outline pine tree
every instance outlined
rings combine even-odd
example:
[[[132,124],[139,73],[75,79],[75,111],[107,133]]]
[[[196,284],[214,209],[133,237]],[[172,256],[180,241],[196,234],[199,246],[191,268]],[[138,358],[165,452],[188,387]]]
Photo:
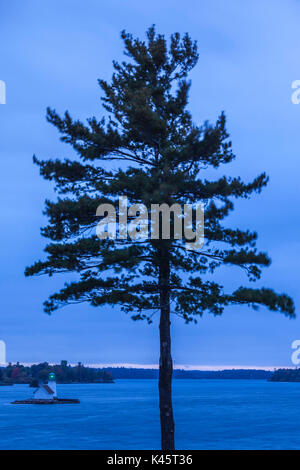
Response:
[[[113,62],[114,70],[111,83],[99,79],[103,95],[104,117],[99,120],[93,117],[85,123],[72,119],[68,111],[62,118],[52,109],[47,109],[47,120],[60,131],[62,141],[71,145],[78,155],[72,159],[39,161],[34,155],[34,162],[39,165],[41,175],[47,180],[54,182],[59,195],[55,202],[45,201],[45,211],[50,223],[42,229],[42,235],[52,241],[45,247],[46,261],[38,261],[24,271],[27,276],[45,274],[51,276],[56,273],[78,273],[78,280],[67,283],[60,291],[51,295],[44,305],[47,313],[69,304],[87,302],[96,307],[105,305],[118,306],[135,320],[151,321],[157,311],[160,316],[159,404],[160,408],[162,449],[174,449],[174,426],[171,391],[172,383],[172,367],[170,324],[171,313],[183,318],[185,322],[195,321],[206,312],[220,316],[226,306],[247,304],[255,308],[261,305],[290,317],[294,316],[294,305],[291,298],[267,288],[240,287],[233,292],[224,292],[223,286],[213,281],[212,275],[221,265],[242,267],[251,282],[261,278],[261,268],[271,265],[269,257],[255,248],[257,233],[223,226],[223,221],[234,209],[233,198],[248,198],[254,192],[259,193],[269,180],[265,173],[246,184],[240,178],[220,176],[217,180],[205,179],[205,169],[211,167],[216,169],[234,159],[224,113],[219,116],[215,124],[195,125],[187,108],[190,83],[187,76],[198,60],[197,44],[186,34],[182,37],[176,32],[168,41],[151,27],[144,42],[123,31],[120,37],[124,40],[126,60],[121,63]],[[94,228],[99,220],[95,211],[101,202],[115,205],[118,195],[127,196],[129,204],[143,203],[148,209],[153,204],[191,204],[201,200],[205,206],[205,244],[200,250],[188,250],[184,239],[178,240],[174,235],[164,240],[161,231],[158,239],[98,239]],[[113,171],[111,161],[119,161],[118,168]]]

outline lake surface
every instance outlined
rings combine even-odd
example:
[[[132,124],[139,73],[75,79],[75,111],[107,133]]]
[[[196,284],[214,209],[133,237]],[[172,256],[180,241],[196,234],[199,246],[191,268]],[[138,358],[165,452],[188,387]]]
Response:
[[[0,449],[159,449],[160,445],[157,381],[147,380],[119,380],[114,384],[84,384],[58,385],[58,397],[77,398],[81,400],[80,404],[46,406],[24,405],[10,405],[11,400],[30,398],[32,390],[27,386],[0,387]],[[300,383],[274,383],[257,380],[174,380],[174,407],[176,430],[176,449],[300,449]]]

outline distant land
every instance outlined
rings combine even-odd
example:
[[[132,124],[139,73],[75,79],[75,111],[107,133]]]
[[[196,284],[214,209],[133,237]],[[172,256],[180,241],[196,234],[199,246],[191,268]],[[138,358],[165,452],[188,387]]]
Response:
[[[295,368],[293,369],[277,369],[271,376],[268,380],[274,382],[300,382],[300,369]]]
[[[9,364],[5,367],[0,367],[0,385],[24,384],[28,384],[32,386],[37,386],[40,381],[47,382],[48,377],[51,372],[55,373],[57,383],[113,383],[114,379],[109,371],[84,366],[80,361],[76,366],[69,365],[66,361],[61,361],[61,363],[56,365],[51,365],[47,362],[27,366],[18,362],[15,364]]]
[[[93,367],[84,365],[80,362],[76,365],[71,365],[64,361],[59,364],[50,364],[47,362],[37,364],[25,365],[18,362],[14,364],[10,363],[5,367],[0,367],[0,385],[23,384],[29,384],[35,387],[39,381],[46,381],[50,372],[54,372],[58,383],[113,383],[115,379],[158,379],[158,369],[135,367]],[[269,370],[255,369],[235,369],[213,370],[195,370],[175,369],[173,373],[174,379],[238,379],[273,380],[273,372]]]
[[[175,369],[173,372],[174,379],[256,379],[267,380],[271,377],[273,372],[268,370],[254,369],[241,369],[211,370],[213,371],[205,370],[191,370]],[[108,372],[116,379],[154,379],[158,378],[158,369],[153,369],[131,368],[125,367],[109,367],[101,369],[102,370]]]

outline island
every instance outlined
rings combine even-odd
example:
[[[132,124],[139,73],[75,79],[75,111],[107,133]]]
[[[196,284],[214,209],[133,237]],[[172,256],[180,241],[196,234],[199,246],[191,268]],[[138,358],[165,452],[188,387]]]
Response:
[[[79,404],[81,400],[74,398],[58,398],[57,391],[55,374],[52,372],[50,372],[47,384],[45,384],[41,379],[34,392],[32,398],[20,400],[16,400],[11,403],[14,404],[27,404],[25,405],[32,404],[36,405],[63,404]]]
[[[268,380],[272,382],[300,382],[300,369],[296,368],[292,368],[294,369],[279,369],[275,370]]]
[[[9,363],[6,367],[0,367],[0,385],[27,384],[35,388],[39,382],[42,381],[47,382],[50,373],[55,374],[57,383],[61,384],[82,383],[114,383],[114,378],[110,371],[102,370],[98,368],[84,366],[81,362],[74,366],[69,364],[63,359],[60,364],[52,365],[47,362],[27,366],[20,363],[13,364]]]

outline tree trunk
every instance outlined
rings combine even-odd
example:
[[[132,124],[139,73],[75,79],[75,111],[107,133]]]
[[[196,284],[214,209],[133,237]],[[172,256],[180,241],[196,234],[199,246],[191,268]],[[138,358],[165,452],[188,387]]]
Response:
[[[160,306],[161,310],[160,323],[160,352],[159,375],[159,401],[160,411],[161,433],[161,444],[162,450],[171,450],[175,449],[174,438],[174,424],[172,402],[172,378],[173,368],[171,352],[170,319],[170,295],[169,282],[170,272],[169,263],[167,262],[160,270],[159,282],[160,294]]]

